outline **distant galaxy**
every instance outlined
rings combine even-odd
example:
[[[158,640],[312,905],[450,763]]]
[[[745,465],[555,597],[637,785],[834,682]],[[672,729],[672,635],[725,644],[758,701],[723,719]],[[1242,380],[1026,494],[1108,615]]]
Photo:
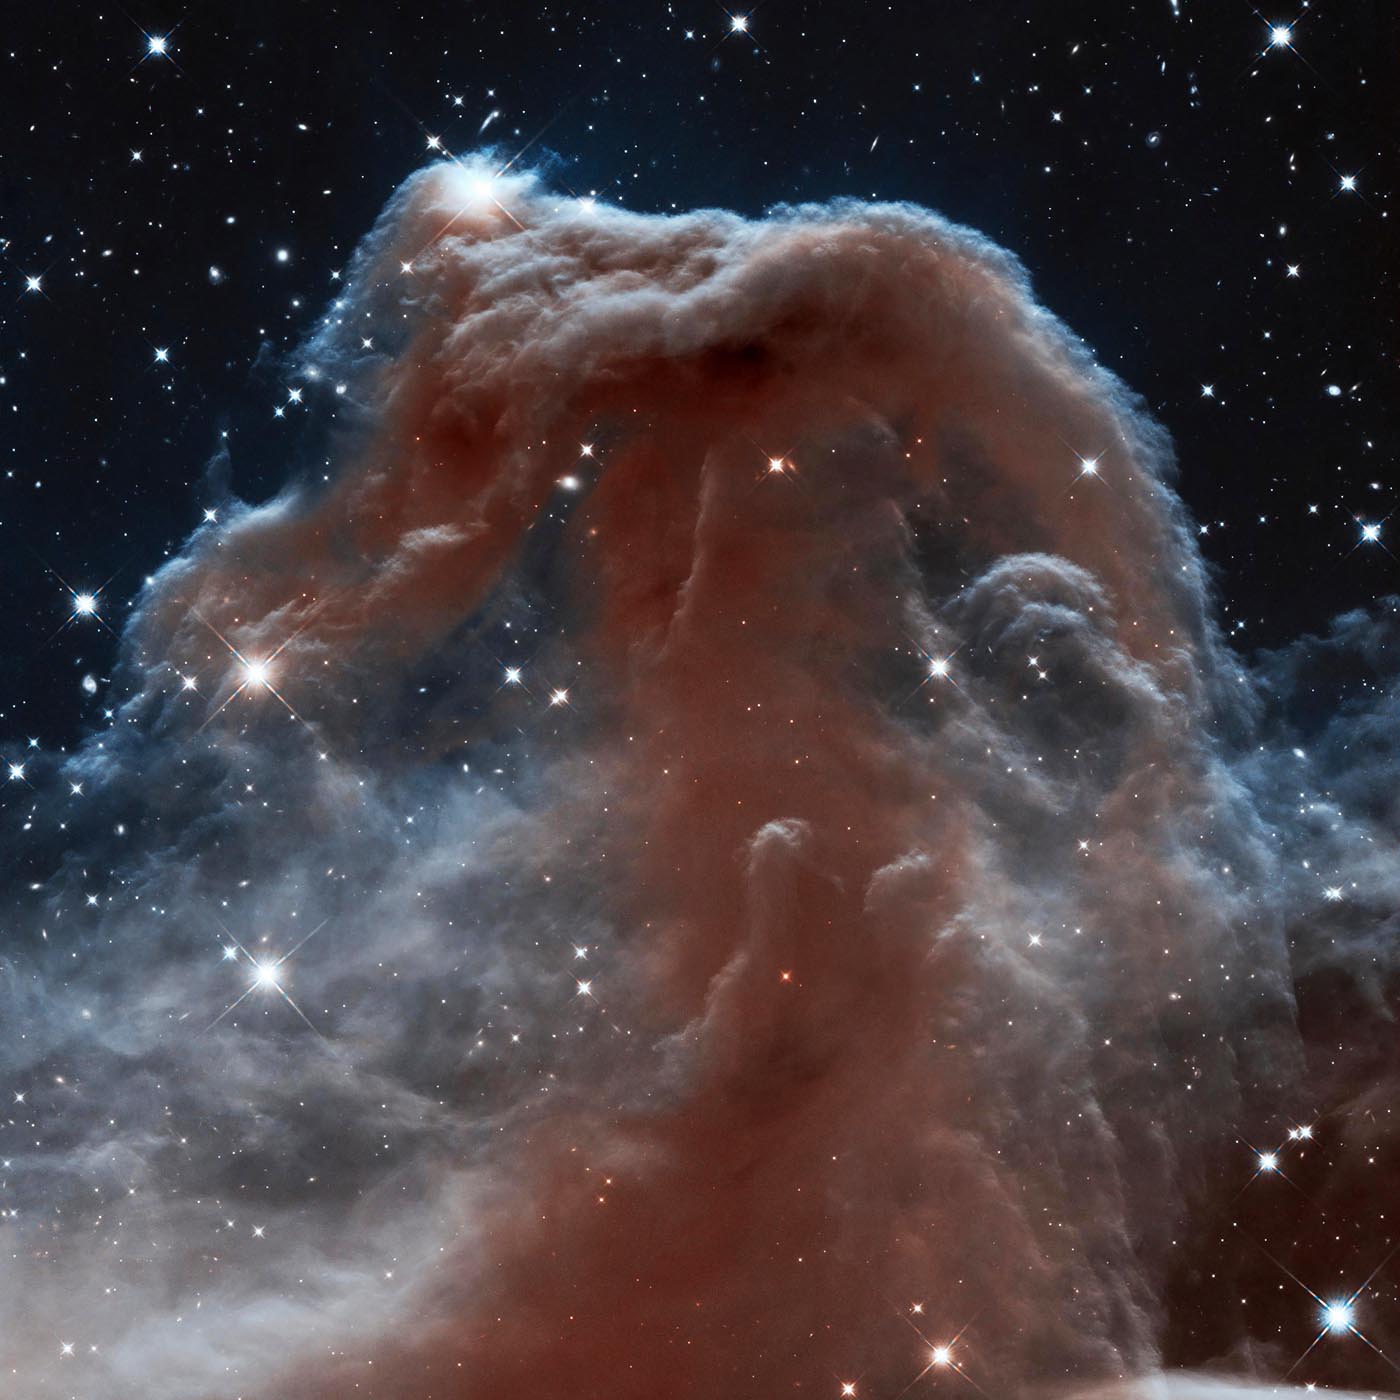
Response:
[[[283,349],[263,356],[260,417],[286,434],[262,492],[236,488],[225,427],[179,538],[140,553],[139,578],[82,565],[39,529],[13,554],[51,595],[32,664],[62,664],[84,719],[61,743],[0,724],[4,933],[0,948],[0,1392],[27,1400],[769,1400],[778,1397],[1208,1400],[1400,1390],[1400,1234],[1394,1226],[1400,1046],[1400,600],[1383,590],[1245,651],[1172,421],[1059,316],[1007,244],[912,199],[825,192],[740,213],[683,198],[650,211],[568,179],[568,161],[507,129],[509,101],[488,90],[397,184]],[[128,44],[132,83],[189,61],[200,17],[143,16]],[[1391,568],[1388,483],[1338,525],[1337,561]],[[1256,22],[1238,82],[1315,44],[1308,8]],[[704,17],[710,53],[775,44],[783,12],[763,5]],[[191,248],[188,296],[225,297],[243,274],[226,247]],[[33,259],[7,274],[19,309],[67,295],[60,267]],[[1239,391],[1223,361],[1185,383],[1192,413],[1223,411]],[[184,338],[143,329],[142,374],[182,374]],[[1308,412],[1365,397],[1350,375],[1328,369]],[[1344,169],[1326,199],[1376,198],[1382,172]],[[273,277],[305,256],[279,232],[259,255]],[[1153,159],[1173,138],[1160,118],[1125,138]],[[1280,284],[1317,275],[1303,252],[1270,270]]]

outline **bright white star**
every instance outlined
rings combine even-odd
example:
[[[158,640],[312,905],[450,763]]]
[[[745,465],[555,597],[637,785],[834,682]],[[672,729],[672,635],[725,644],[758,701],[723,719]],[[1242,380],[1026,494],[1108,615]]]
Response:
[[[1368,543],[1374,543],[1379,541],[1381,532],[1381,525],[1378,523],[1364,523],[1361,528],[1362,541]]]
[[[1324,1323],[1328,1331],[1342,1331],[1350,1329],[1353,1323],[1354,1311],[1350,1302],[1343,1301],[1327,1304],[1324,1309],[1323,1318]]]
[[[1274,25],[1270,31],[1270,42],[1272,47],[1285,47],[1291,45],[1292,35],[1291,25]]]
[[[76,614],[87,616],[95,615],[97,610],[97,604],[95,596],[89,593],[74,594],[74,608]]]
[[[148,36],[148,55],[155,56],[166,56],[168,49],[168,37],[162,35]]]

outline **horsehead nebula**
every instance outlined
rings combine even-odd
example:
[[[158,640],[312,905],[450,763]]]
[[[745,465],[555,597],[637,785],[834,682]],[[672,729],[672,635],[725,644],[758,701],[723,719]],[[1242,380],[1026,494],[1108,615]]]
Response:
[[[1163,429],[1033,296],[1014,258],[919,207],[848,202],[783,208],[758,221],[716,211],[649,217],[557,194],[537,175],[443,162],[407,181],[368,238],[302,364],[310,392],[341,393],[340,434],[273,499],[208,522],[149,584],[124,637],[125,721],[63,763],[91,800],[76,825],[35,797],[14,888],[8,1057],[64,1140],[6,1163],[20,1206],[62,1185],[63,1217],[19,1248],[0,1288],[8,1318],[0,1359],[23,1395],[561,1400],[914,1394],[1220,1396],[1290,1372],[1292,1337],[1250,1337],[1242,1320],[1198,1323],[1183,1300],[1202,1234],[1249,1184],[1237,1141],[1312,1121],[1320,1096],[1297,994],[1308,978],[1385,979],[1386,953],[1365,908],[1389,897],[1392,826],[1321,721],[1314,724],[1327,781],[1290,769],[1297,677],[1355,646],[1345,623],[1248,673],[1222,641]],[[82,1317],[93,1346],[54,1373],[53,1319]],[[1355,790],[1325,811],[1297,791],[1331,783]],[[1327,1070],[1331,1105],[1355,1091],[1344,1062]],[[1348,861],[1347,922],[1327,891]],[[1267,1168],[1289,1173],[1294,1137]],[[1355,1012],[1383,1021],[1379,991]]]

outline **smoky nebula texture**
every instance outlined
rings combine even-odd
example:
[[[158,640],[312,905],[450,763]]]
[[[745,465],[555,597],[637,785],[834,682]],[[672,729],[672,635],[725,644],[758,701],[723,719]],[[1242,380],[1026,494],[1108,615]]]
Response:
[[[920,1392],[1190,1400],[1251,1394],[1295,1359],[1277,1339],[1200,1335],[1183,1300],[1192,1227],[1239,1188],[1220,1168],[1242,1134],[1383,1098],[1394,1081],[1382,1044],[1394,974],[1394,609],[1354,615],[1247,670],[1221,640],[1164,432],[1035,298],[1008,254],[917,207],[853,203],[653,218],[559,196],[539,178],[467,161],[424,170],[393,198],[299,368],[341,425],[270,503],[226,506],[149,584],[124,635],[115,723],[68,756],[34,762],[31,793],[9,810],[4,1075],[24,1097],[7,1178],[0,1365],[20,1396],[241,1400],[698,1400]],[[1319,983],[1343,988],[1369,1050],[1317,1066],[1298,998]],[[1373,678],[1364,708],[1332,704],[1317,679],[1353,667]],[[291,951],[273,986],[249,989],[249,962]]]

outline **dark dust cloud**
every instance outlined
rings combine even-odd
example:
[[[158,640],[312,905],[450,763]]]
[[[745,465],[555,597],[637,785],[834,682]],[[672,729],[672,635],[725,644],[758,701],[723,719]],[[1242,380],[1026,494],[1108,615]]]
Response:
[[[1247,669],[1223,643],[1165,433],[1036,298],[1009,254],[917,206],[847,202],[776,209],[769,216],[628,214],[473,160],[438,165],[408,180],[362,247],[301,368],[354,422],[267,503],[228,506],[150,581],[122,637],[119,721],[69,755],[27,760],[6,830],[4,1235],[0,1361],[8,1395],[146,1400],[523,1400],[919,1393],[1196,1399],[1269,1393],[1321,1325],[1317,1304],[1296,1291],[1297,1332],[1254,1332],[1234,1313],[1200,1325],[1184,1302],[1204,1233],[1227,1231],[1256,1163],[1241,1140],[1274,1149],[1285,1176],[1323,1131],[1356,1134],[1391,1111],[1397,942],[1395,608],[1350,616]],[[1367,683],[1344,704],[1327,689],[1342,673]]]

